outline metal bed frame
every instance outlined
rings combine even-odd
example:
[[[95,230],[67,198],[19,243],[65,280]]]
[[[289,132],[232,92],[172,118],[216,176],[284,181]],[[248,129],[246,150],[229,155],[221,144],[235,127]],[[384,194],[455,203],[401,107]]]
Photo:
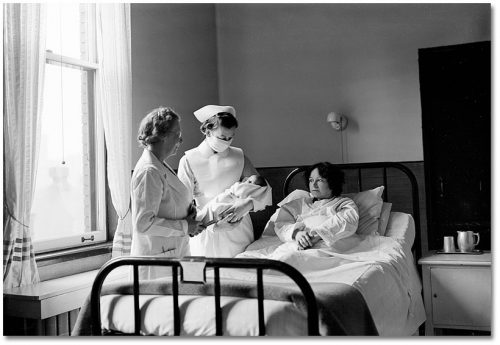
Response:
[[[201,261],[205,263],[205,269],[210,266],[214,271],[214,289],[213,293],[215,305],[216,335],[223,335],[223,323],[220,302],[220,283],[219,268],[238,268],[257,269],[257,291],[259,326],[259,335],[265,335],[266,331],[264,320],[264,300],[263,269],[274,269],[291,277],[301,290],[307,305],[308,327],[308,335],[319,335],[318,307],[314,293],[309,284],[299,271],[286,263],[274,260],[261,259],[187,257],[180,259],[171,258],[143,257],[122,257],[111,260],[102,267],[95,278],[91,292],[91,304],[92,326],[93,330],[101,330],[100,305],[100,295],[103,283],[107,275],[114,269],[120,266],[133,266],[134,313],[135,329],[134,335],[140,335],[139,281],[138,272],[138,267],[143,265],[168,266],[172,267],[172,277],[174,328],[174,335],[180,335],[180,313],[178,301],[179,291],[178,273],[183,273],[182,263],[188,261]],[[381,167],[383,171],[383,182],[385,189],[383,196],[384,201],[387,201],[388,190],[387,177],[387,169],[394,168],[404,173],[411,184],[413,219],[415,223],[415,239],[412,248],[416,260],[421,257],[420,232],[420,215],[418,189],[417,181],[412,171],[402,164],[393,162],[378,162],[372,163],[337,164],[341,170],[357,170],[357,180],[358,192],[363,188],[361,170]],[[305,171],[309,166],[299,166],[290,172],[286,178],[283,187],[283,196],[288,195],[293,178],[298,174]]]
[[[208,266],[214,268],[214,289],[213,293],[215,304],[216,336],[223,336],[223,329],[222,310],[220,304],[220,283],[219,268],[238,268],[257,269],[257,296],[258,304],[259,336],[266,335],[264,319],[264,298],[263,269],[272,269],[285,274],[293,279],[303,294],[307,307],[308,335],[319,335],[318,312],[317,303],[313,290],[307,281],[298,270],[286,263],[274,260],[261,259],[186,257],[182,259],[150,257],[140,256],[142,257],[121,257],[110,260],[101,268],[96,277],[92,286],[90,298],[92,321],[92,329],[101,331],[100,302],[100,296],[103,283],[108,274],[114,269],[121,266],[133,266],[134,315],[135,335],[140,335],[141,316],[139,305],[139,284],[138,267],[143,265],[168,266],[172,267],[172,277],[174,328],[174,335],[180,335],[180,312],[178,300],[179,293],[178,276],[180,270],[182,280],[182,262],[199,261],[205,263],[204,273]]]
[[[392,168],[399,170],[405,174],[411,184],[412,204],[412,209],[415,226],[415,237],[412,249],[416,260],[420,259],[422,252],[421,245],[420,214],[419,201],[418,184],[415,176],[409,168],[400,163],[392,162],[376,162],[372,163],[362,163],[340,164],[334,164],[342,170],[357,170],[357,181],[358,191],[362,191],[362,186],[363,188],[361,171],[365,169],[374,169],[379,168],[383,170],[382,176],[385,189],[383,195],[383,199],[386,203],[388,196],[387,169]],[[311,166],[300,166],[291,171],[286,178],[283,187],[283,195],[285,196],[289,194],[290,190],[290,186],[294,177],[298,174],[306,171]]]

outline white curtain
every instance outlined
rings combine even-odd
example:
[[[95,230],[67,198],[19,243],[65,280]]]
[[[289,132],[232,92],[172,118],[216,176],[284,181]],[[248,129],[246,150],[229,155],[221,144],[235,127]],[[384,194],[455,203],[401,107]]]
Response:
[[[4,289],[40,282],[31,239],[30,222],[31,208],[34,190],[39,147],[40,131],[39,119],[41,115],[45,58],[45,6],[41,4],[12,4],[3,4],[4,60],[4,181],[3,283]]]
[[[113,205],[118,215],[118,222],[113,242],[112,257],[130,254],[131,236],[130,189],[131,168],[132,122],[131,56],[130,4],[119,3],[103,4],[97,3],[96,8],[97,38],[97,50],[99,65],[97,76],[97,98],[98,112],[103,121],[107,151],[107,167],[108,181]]]

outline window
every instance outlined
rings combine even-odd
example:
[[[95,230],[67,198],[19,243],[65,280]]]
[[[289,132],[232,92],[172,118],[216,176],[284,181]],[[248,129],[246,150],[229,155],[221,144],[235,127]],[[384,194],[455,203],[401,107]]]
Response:
[[[47,26],[45,79],[41,120],[41,139],[34,197],[32,206],[31,225],[34,246],[36,252],[86,245],[105,240],[106,234],[104,148],[104,138],[102,125],[95,115],[94,94],[95,76],[97,69],[95,54],[95,7],[91,4],[65,3],[67,4],[47,3]]]

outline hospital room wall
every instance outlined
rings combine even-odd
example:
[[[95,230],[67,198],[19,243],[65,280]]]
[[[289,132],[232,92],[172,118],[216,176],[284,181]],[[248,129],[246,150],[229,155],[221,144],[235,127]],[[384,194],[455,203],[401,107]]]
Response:
[[[149,110],[159,106],[172,106],[182,117],[183,143],[177,156],[169,162],[176,168],[180,157],[185,150],[198,144],[202,138],[198,123],[191,114],[202,104],[218,104],[218,81],[215,21],[215,9],[213,4],[192,4],[132,3],[131,8],[132,88],[132,167],[136,163],[142,151],[136,140],[138,128],[141,120]]]
[[[242,126],[233,145],[243,147],[256,166],[283,166],[307,164],[322,160],[342,163],[340,140],[344,139],[344,162],[399,161],[423,161],[423,154],[418,66],[418,48],[457,44],[476,41],[490,40],[490,4],[322,4],[216,4],[218,55],[219,93],[220,103],[235,105]],[[349,119],[348,128],[342,133],[343,138],[326,123],[326,115],[333,110],[344,113]]]
[[[331,111],[344,112],[349,119],[349,126],[342,134],[344,142],[344,162],[397,161],[423,161],[417,52],[419,48],[486,40],[491,40],[490,4],[235,4],[225,3],[211,4],[133,3],[131,7],[132,35],[133,119],[132,138],[136,137],[139,122],[148,110],[159,105],[172,105],[182,116],[183,143],[176,156],[168,160],[175,169],[184,151],[198,145],[202,137],[192,112],[204,104],[233,104],[237,109],[240,127],[233,145],[242,147],[257,167],[302,165],[322,160],[338,163],[343,162],[340,147],[341,136],[326,123],[326,114]],[[139,159],[141,151],[134,139],[132,146],[132,165]]]

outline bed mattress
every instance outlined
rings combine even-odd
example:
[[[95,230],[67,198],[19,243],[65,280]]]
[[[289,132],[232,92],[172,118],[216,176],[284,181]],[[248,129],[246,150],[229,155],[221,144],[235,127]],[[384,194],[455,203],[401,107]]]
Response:
[[[179,296],[179,305],[182,317],[181,322],[181,336],[212,336],[216,333],[215,318],[215,305],[213,296]],[[228,296],[221,296],[221,302],[224,334],[234,336],[255,336],[259,334],[259,324],[257,315],[257,300]],[[283,301],[265,300],[264,314],[267,334],[272,336],[285,334],[295,336],[307,334],[307,322],[305,313],[294,307],[293,303]],[[139,302],[142,313],[141,333],[149,335],[173,335],[172,296],[160,296],[144,295],[139,297]],[[107,330],[118,330],[125,333],[134,333],[133,304],[133,296],[108,295],[101,298],[102,327]]]

